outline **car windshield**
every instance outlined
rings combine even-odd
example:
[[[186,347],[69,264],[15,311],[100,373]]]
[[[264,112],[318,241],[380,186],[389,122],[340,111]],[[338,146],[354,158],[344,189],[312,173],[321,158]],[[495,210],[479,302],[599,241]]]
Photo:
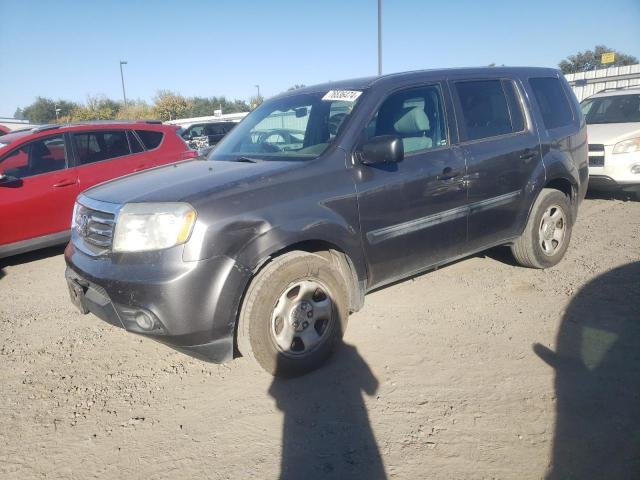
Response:
[[[581,104],[582,111],[585,116],[587,124],[629,123],[634,122],[640,122],[640,94],[634,94],[632,95],[619,95],[602,97],[584,100]]]
[[[307,160],[317,158],[327,149],[337,135],[356,104],[361,92],[351,91],[335,90],[313,93],[303,93],[266,101],[249,115],[222,140],[209,156],[209,160],[236,160],[240,159],[275,160]]]

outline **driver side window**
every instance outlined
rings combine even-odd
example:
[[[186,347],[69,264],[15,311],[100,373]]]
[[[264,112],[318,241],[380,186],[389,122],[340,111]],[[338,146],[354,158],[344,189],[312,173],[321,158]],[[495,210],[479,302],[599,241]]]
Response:
[[[36,140],[28,143],[12,151],[0,161],[0,174],[20,178],[25,178],[66,168],[66,152],[64,139],[62,135],[54,136]]]
[[[401,91],[394,94],[386,99],[365,130],[365,135],[367,139],[383,135],[392,135],[402,138],[405,154],[441,147],[449,144],[444,113],[442,94],[438,85],[430,85]]]

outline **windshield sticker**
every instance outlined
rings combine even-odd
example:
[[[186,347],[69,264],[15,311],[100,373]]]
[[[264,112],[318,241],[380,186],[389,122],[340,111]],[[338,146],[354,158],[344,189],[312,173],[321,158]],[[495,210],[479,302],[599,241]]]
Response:
[[[321,98],[325,101],[340,101],[355,102],[362,93],[361,91],[341,90],[331,90]]]

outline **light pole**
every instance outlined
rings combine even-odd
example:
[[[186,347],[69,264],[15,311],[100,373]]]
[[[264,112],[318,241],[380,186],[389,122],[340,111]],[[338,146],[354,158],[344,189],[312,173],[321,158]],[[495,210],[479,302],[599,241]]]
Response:
[[[59,114],[61,111],[61,109],[56,106],[58,105],[54,103],[54,107],[56,118],[56,124],[59,120]]]
[[[260,87],[259,85],[255,85],[255,86],[257,89],[257,97],[259,100],[260,96]]]
[[[120,69],[121,77],[122,87],[124,102],[125,107],[127,107],[127,102],[125,88],[122,66],[127,64],[127,61],[122,61],[122,60],[118,63],[120,63]]]
[[[382,75],[382,0],[378,0],[377,2],[378,8],[378,12],[377,10],[378,16],[378,75]]]

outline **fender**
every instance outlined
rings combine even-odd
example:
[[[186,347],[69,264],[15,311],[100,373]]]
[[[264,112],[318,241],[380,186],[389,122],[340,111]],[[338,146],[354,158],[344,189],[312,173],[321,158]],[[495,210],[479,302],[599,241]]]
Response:
[[[540,179],[542,182],[536,185],[529,204],[525,221],[524,221],[520,230],[522,232],[526,226],[532,213],[533,207],[543,188],[553,188],[561,191],[569,196],[572,207],[572,211],[574,222],[577,214],[580,179],[578,170],[573,163],[569,155],[557,150],[551,150],[546,146],[543,145],[543,162],[544,176]]]
[[[298,219],[276,226],[253,238],[245,244],[235,257],[236,261],[255,273],[271,258],[285,251],[295,249],[333,250],[344,254],[352,277],[355,289],[352,296],[354,308],[359,309],[366,289],[367,275],[367,269],[361,242],[360,232],[343,221],[328,222],[309,217]]]

